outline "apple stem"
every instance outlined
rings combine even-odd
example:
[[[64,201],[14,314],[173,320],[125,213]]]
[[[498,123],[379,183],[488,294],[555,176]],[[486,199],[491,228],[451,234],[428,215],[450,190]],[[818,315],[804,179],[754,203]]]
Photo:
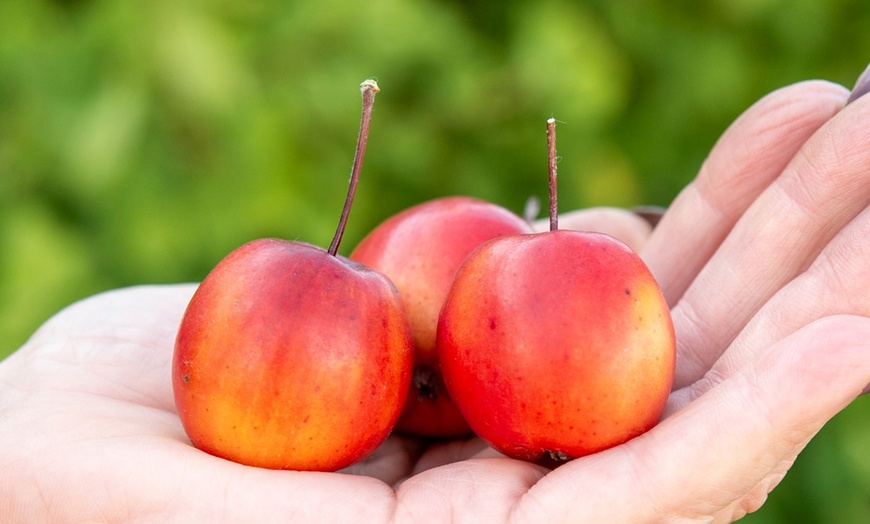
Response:
[[[362,113],[359,133],[352,171],[347,195],[335,235],[327,251],[330,255],[335,256],[338,251],[339,245],[344,234],[358,183],[368,137],[375,94],[380,91],[376,81],[371,78],[359,84],[362,95]]]
[[[558,214],[557,191],[557,167],[555,118],[549,118],[547,121],[548,162],[549,172],[549,207],[550,231],[554,231],[558,230]]]

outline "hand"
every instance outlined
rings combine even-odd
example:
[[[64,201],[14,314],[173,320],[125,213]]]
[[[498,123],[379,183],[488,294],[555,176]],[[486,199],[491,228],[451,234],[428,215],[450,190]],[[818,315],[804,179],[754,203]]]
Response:
[[[837,86],[821,82],[802,83],[771,94],[745,113],[721,138],[692,184],[685,188],[640,249],[672,306],[678,345],[676,379],[663,422],[646,436],[593,458],[603,469],[626,472],[607,476],[606,487],[584,495],[598,500],[621,491],[637,493],[637,476],[641,476],[647,512],[626,511],[626,522],[686,518],[730,521],[759,508],[810,439],[827,421],[867,388],[870,377],[870,299],[865,292],[870,281],[868,234],[870,230],[870,132],[865,123],[870,111],[870,101],[857,96],[868,88],[866,72],[843,110],[848,94]],[[588,210],[573,214],[574,227],[594,218]],[[637,219],[629,216],[618,226],[611,223],[605,227],[616,232]],[[625,460],[620,469],[606,454]],[[613,496],[608,503],[617,506],[620,500]],[[585,485],[575,476],[574,485]]]
[[[867,233],[870,229],[870,135],[862,123],[870,119],[870,96],[842,109],[849,92],[829,83],[807,82],[776,91],[747,111],[719,140],[696,180],[680,194],[655,230],[625,212],[586,211],[564,216],[561,227],[622,228],[649,264],[672,305],[678,343],[677,379],[664,420],[649,432],[621,446],[565,464],[554,470],[501,457],[476,438],[435,444],[393,435],[371,458],[339,474],[261,470],[212,457],[189,446],[172,401],[169,365],[178,321],[194,287],[189,285],[130,288],[106,293],[75,304],[46,323],[26,345],[0,365],[0,513],[15,522],[62,521],[203,521],[506,522],[640,522],[688,519],[729,521],[759,506],[815,431],[865,389],[870,377],[870,308]]]

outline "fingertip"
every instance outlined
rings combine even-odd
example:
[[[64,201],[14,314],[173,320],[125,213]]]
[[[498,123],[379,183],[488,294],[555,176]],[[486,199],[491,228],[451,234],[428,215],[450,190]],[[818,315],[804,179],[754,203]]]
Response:
[[[842,86],[825,80],[807,80],[783,87],[768,94],[748,108],[726,129],[709,154],[695,180],[686,187],[669,206],[668,212],[656,226],[643,254],[660,283],[670,305],[676,304],[734,226],[740,217],[769,185],[781,175],[784,169],[809,138],[842,109],[850,92]]]
[[[606,234],[618,239],[637,252],[641,250],[652,231],[651,221],[635,211],[613,207],[602,206],[573,211],[559,215],[559,229],[583,231],[592,231]],[[549,220],[538,220],[533,225],[535,231],[541,232],[549,229]]]

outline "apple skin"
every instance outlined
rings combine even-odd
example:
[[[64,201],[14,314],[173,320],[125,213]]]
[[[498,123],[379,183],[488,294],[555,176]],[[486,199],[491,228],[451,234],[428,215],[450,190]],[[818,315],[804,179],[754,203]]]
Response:
[[[652,428],[659,420],[672,386],[676,353],[674,331],[667,303],[648,268],[630,248],[608,235],[573,231],[553,231],[535,234],[505,237],[482,244],[461,266],[439,318],[437,339],[444,379],[451,396],[474,431],[497,450],[509,456],[530,461],[565,460],[591,454],[622,443]]]
[[[333,471],[351,465],[374,451],[390,434],[406,398],[413,362],[413,341],[398,293],[387,277],[348,259],[334,256],[311,244],[262,238],[248,243],[231,252],[208,274],[195,293],[182,319],[173,355],[172,378],[175,400],[183,426],[193,445],[201,450],[242,464],[274,469]]]
[[[533,232],[529,223],[517,215],[498,205],[471,197],[455,196],[440,198],[419,204],[390,217],[370,232],[351,253],[350,257],[387,275],[400,291],[414,338],[415,348],[415,370],[406,406],[396,426],[396,431],[430,437],[457,437],[471,434],[471,430],[443,387],[435,342],[438,316],[457,270],[465,258],[483,242],[501,236]]]

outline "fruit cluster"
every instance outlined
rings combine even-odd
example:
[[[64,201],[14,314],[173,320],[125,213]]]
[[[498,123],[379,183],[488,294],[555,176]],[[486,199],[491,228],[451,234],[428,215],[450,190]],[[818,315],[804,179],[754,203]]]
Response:
[[[266,239],[251,241],[228,254],[200,284],[185,313],[177,336],[172,372],[174,394],[182,424],[194,447],[243,464],[268,468],[331,471],[346,467],[370,455],[393,430],[431,438],[479,436],[507,456],[530,461],[571,459],[618,445],[650,429],[661,415],[672,384],[676,347],[669,309],[650,271],[633,251],[614,238],[602,234],[558,229],[556,202],[555,120],[548,120],[551,230],[535,234],[528,221],[497,205],[468,197],[448,197],[420,204],[390,218],[373,230],[347,258],[337,255],[361,169],[377,83],[362,83],[363,113],[350,187],[335,237],[327,250],[300,242]]]

